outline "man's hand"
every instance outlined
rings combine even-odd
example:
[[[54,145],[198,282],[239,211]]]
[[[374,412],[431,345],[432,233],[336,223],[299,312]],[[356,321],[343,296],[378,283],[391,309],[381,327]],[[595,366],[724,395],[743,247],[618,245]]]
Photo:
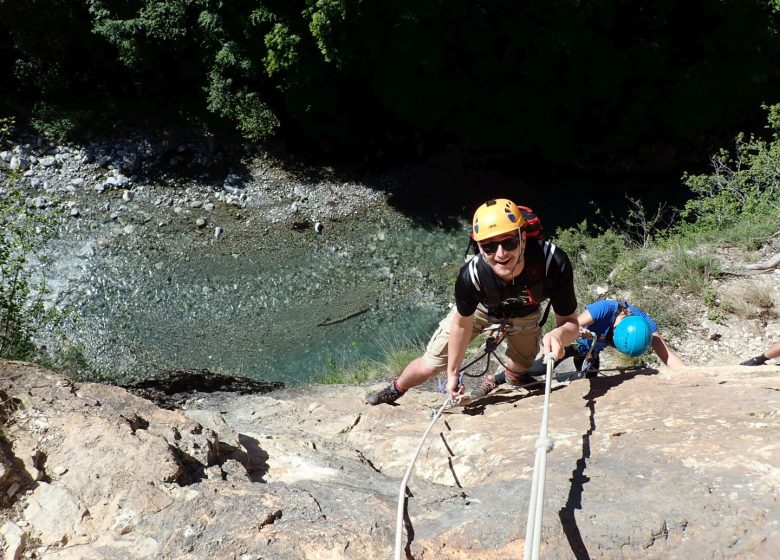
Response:
[[[448,376],[447,385],[447,391],[450,396],[454,399],[458,397],[463,394],[464,388],[460,381],[458,375],[454,376]]]
[[[580,327],[579,330],[579,335],[578,333],[579,338],[587,339],[596,338],[594,334],[591,331],[584,327]]]
[[[565,354],[565,346],[561,337],[562,334],[558,328],[556,328],[544,335],[543,340],[544,354],[552,353],[556,361],[563,358]]]
[[[543,339],[544,353],[552,353],[556,361],[562,359],[565,354],[565,346],[573,342],[577,337],[579,330],[577,315],[573,313],[567,316],[561,316],[556,314],[556,321],[557,327],[544,335]]]

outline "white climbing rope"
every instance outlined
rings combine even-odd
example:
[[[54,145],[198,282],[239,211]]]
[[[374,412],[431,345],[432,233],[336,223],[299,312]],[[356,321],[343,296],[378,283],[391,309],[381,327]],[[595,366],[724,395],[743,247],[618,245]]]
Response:
[[[404,504],[407,485],[413,471],[414,465],[428,435],[436,422],[446,408],[453,403],[452,397],[448,397],[444,403],[438,410],[424,434],[402,480],[399,493],[396,530],[395,551],[394,560],[401,560],[402,543],[403,533],[403,518]]]
[[[544,492],[545,488],[546,458],[547,453],[553,449],[553,442],[548,437],[548,426],[549,402],[554,364],[554,357],[552,353],[545,354],[544,360],[547,365],[543,411],[540,433],[535,445],[536,452],[529,507],[523,560],[538,560],[540,547]]]

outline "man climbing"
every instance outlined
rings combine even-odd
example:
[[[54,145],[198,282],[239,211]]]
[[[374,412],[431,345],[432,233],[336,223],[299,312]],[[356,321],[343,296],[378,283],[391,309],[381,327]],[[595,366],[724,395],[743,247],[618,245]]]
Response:
[[[439,325],[422,356],[409,363],[400,376],[384,389],[366,395],[368,404],[393,403],[407,391],[446,369],[448,378],[447,389],[451,396],[458,397],[462,392],[459,376],[461,364],[468,344],[486,325],[505,322],[511,326],[507,335],[507,367],[504,373],[509,384],[523,384],[523,374],[533,363],[538,352],[541,333],[540,320],[540,303],[549,298],[556,317],[556,327],[543,337],[544,350],[559,358],[563,356],[565,346],[574,341],[578,333],[572,267],[567,255],[553,244],[537,239],[527,240],[525,219],[515,203],[507,199],[494,199],[482,204],[473,215],[472,236],[480,252],[461,268],[455,284],[455,306]]]
[[[619,302],[615,300],[603,300],[586,305],[586,310],[577,317],[580,333],[577,343],[566,348],[564,358],[573,357],[575,368],[588,376],[596,375],[600,365],[599,352],[608,346],[615,347],[618,351],[633,357],[640,356],[651,348],[665,365],[673,369],[685,366],[684,362],[669,346],[660,334],[654,320],[638,308],[625,302]],[[481,398],[489,393],[505,381],[503,372],[493,376],[486,376],[480,385],[468,394],[473,399]],[[528,371],[537,374],[545,372],[540,358]]]
[[[777,342],[768,348],[763,354],[740,363],[740,365],[752,366],[756,366],[763,365],[769,360],[775,358],[780,357],[780,342]]]

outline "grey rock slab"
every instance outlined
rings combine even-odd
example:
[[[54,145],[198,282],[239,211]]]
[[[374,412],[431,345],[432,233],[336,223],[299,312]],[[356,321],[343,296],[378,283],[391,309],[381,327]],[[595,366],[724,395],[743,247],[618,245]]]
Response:
[[[221,446],[225,446],[236,449],[241,449],[242,446],[240,442],[238,433],[226,422],[221,413],[217,411],[201,410],[189,410],[184,412],[185,416],[215,433]]]
[[[41,482],[28,500],[27,506],[24,510],[24,518],[32,527],[35,535],[44,545],[65,544],[75,541],[77,536],[84,537],[84,531],[81,526],[82,518],[87,514],[87,510],[78,500],[69,489],[63,486],[49,484]]]
[[[69,514],[66,528],[80,539],[50,546],[45,558],[275,558],[391,558],[400,479],[430,422],[429,411],[442,403],[442,395],[422,388],[410,390],[395,406],[364,404],[363,395],[374,387],[312,386],[259,394],[202,393],[186,402],[187,412],[202,423],[132,395],[120,388],[85,383],[71,388],[61,376],[30,366],[0,362],[0,390],[44,414],[48,428],[35,429],[33,413],[10,429],[40,440],[48,469],[68,468],[48,485],[66,490],[76,503],[89,504],[89,515]],[[775,558],[780,547],[779,454],[780,366],[726,366],[623,373],[575,382],[552,391],[549,430],[556,447],[548,454],[542,530],[542,558]],[[435,424],[416,463],[407,498],[403,540],[412,558],[521,558],[543,394],[502,389],[465,409],[449,412]],[[187,480],[170,481],[178,464],[159,460],[167,450],[180,463],[179,449],[210,445],[211,452]],[[217,424],[216,412],[237,435],[241,447],[228,456],[219,454]],[[103,479],[113,477],[114,494]],[[40,517],[30,526],[39,532]],[[79,462],[77,450],[89,456]]]

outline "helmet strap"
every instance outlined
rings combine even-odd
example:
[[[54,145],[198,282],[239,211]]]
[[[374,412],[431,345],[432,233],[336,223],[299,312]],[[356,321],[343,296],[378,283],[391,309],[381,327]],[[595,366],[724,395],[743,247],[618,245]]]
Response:
[[[518,228],[518,234],[520,238],[520,252],[518,258],[514,267],[513,266],[512,281],[513,286],[515,279],[514,272],[520,264],[524,262],[525,242],[523,235],[522,229]]]

